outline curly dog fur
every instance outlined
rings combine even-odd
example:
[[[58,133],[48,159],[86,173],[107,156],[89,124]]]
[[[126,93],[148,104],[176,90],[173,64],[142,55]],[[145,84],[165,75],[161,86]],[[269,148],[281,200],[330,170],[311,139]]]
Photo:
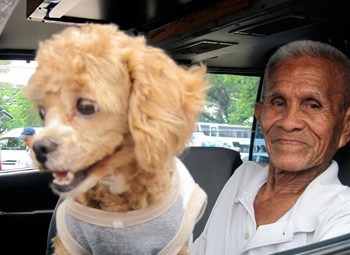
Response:
[[[54,178],[53,189],[62,196],[71,198],[85,206],[111,212],[125,212],[149,207],[162,201],[170,191],[173,172],[175,168],[175,157],[181,153],[189,141],[194,130],[194,124],[204,105],[207,86],[204,76],[206,72],[205,66],[186,68],[179,66],[161,50],[147,45],[144,38],[128,36],[113,25],[98,25],[89,24],[79,27],[70,27],[40,44],[36,59],[38,63],[37,70],[31,78],[25,92],[28,97],[36,103],[43,121],[44,130],[35,136],[33,148],[36,154],[36,163],[39,168],[53,172]]]

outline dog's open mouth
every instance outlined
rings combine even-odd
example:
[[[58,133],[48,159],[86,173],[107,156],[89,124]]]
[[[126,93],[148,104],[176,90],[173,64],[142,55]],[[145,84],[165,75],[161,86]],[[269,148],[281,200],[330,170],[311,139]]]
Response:
[[[54,179],[53,180],[53,185],[52,183],[54,190],[55,190],[59,192],[67,192],[72,190],[76,187],[83,181],[87,178],[92,167],[87,168],[87,169],[77,172],[74,173],[70,171],[55,171],[53,174]]]
[[[76,172],[68,171],[54,171],[53,174],[54,179],[53,180],[52,188],[58,192],[62,193],[71,191],[75,188],[87,178],[92,170],[100,166],[102,162],[103,162],[107,160],[112,156],[108,155],[110,156],[106,156],[100,160],[82,170]]]
[[[109,163],[111,158],[120,150],[122,146],[117,146],[112,154],[106,156],[89,166],[84,169],[75,172],[67,170],[57,171],[59,170],[53,171],[51,170],[54,178],[52,184],[52,188],[56,191],[60,193],[63,193],[71,191],[84,181],[90,174],[93,171],[100,168],[105,166]],[[47,171],[51,171],[49,170],[47,169]]]

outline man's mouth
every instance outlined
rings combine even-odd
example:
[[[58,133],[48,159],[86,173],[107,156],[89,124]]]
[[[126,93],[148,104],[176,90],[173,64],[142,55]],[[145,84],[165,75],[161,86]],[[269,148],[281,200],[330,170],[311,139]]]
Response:
[[[306,142],[304,140],[300,139],[278,139],[274,141],[276,143],[283,146],[302,146],[306,145]]]

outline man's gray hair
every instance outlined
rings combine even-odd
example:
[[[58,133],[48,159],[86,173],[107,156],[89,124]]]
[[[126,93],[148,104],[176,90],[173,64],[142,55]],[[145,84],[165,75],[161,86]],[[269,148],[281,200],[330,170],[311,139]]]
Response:
[[[340,51],[334,47],[328,44],[316,41],[306,40],[298,40],[300,41],[295,41],[282,46],[272,55],[267,64],[264,75],[264,86],[265,90],[271,75],[275,66],[281,62],[291,59],[306,56],[314,57],[320,59],[324,59],[334,63],[335,68],[334,83],[335,89],[337,89],[341,94],[343,101],[342,103],[343,109],[347,109],[350,105],[350,60]]]

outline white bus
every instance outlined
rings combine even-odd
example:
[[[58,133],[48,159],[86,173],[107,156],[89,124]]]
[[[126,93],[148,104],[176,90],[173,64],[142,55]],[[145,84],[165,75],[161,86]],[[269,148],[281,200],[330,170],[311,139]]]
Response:
[[[241,152],[241,155],[244,156],[248,155],[251,141],[252,129],[250,126],[237,125],[229,124],[211,123],[201,122],[197,122],[195,131],[192,137],[192,146],[197,146],[227,147]],[[259,138],[254,140],[254,152],[262,151],[264,150],[265,142],[263,138]]]

